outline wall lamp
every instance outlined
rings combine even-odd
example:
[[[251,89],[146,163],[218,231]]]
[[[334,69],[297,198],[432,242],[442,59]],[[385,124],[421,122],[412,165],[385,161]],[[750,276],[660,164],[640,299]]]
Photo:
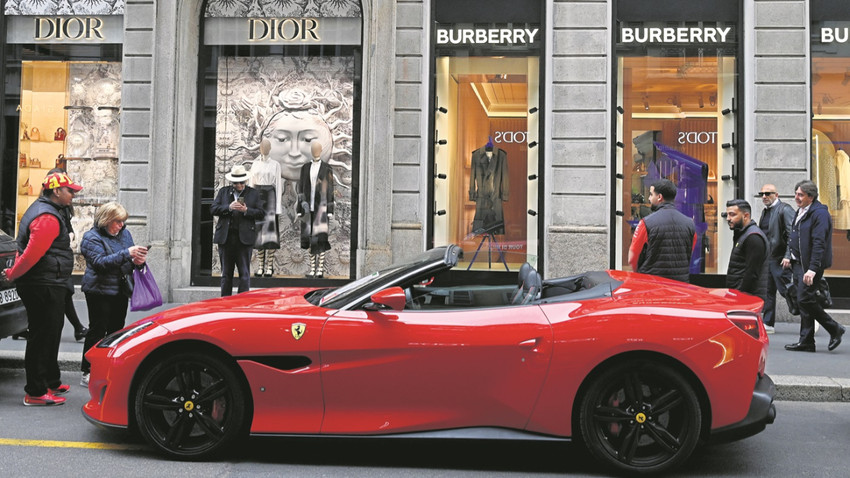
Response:
[[[624,114],[624,109],[623,107],[618,105],[616,108],[617,112],[620,114]]]
[[[446,215],[446,210],[438,210],[434,212],[435,217],[436,216],[441,216]]]
[[[530,142],[528,145],[529,148],[533,148],[537,146],[539,144],[535,141]]]
[[[441,107],[437,107],[436,110],[437,111],[444,114],[448,113],[448,111],[445,107],[439,106]]]
[[[614,144],[618,147],[622,149],[625,146],[623,142],[619,141],[618,141]]]
[[[539,177],[535,174],[532,174],[528,176],[528,180],[535,180]]]
[[[527,211],[528,215],[532,216],[536,216],[538,213],[535,211],[531,209],[530,209]]]
[[[529,114],[533,114],[537,112],[538,111],[538,107],[533,107],[528,110],[529,112]]]
[[[435,141],[435,144],[440,145],[445,145],[449,142],[448,141],[444,139],[440,139],[440,140]]]

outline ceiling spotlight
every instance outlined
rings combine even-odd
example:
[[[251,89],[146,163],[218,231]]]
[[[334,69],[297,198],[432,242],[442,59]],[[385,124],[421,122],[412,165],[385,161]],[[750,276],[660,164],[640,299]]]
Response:
[[[704,102],[702,93],[699,93],[698,96],[698,102],[699,108],[704,108]]]
[[[650,106],[648,102],[648,95],[644,95],[643,100],[644,109],[648,111],[649,109],[650,111]]]

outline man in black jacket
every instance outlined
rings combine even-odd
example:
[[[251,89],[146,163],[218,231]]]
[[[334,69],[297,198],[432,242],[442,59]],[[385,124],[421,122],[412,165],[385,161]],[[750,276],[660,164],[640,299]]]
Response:
[[[628,261],[633,271],[660,276],[689,283],[690,262],[697,238],[694,221],[677,210],[673,202],[677,193],[677,188],[670,180],[662,179],[651,184],[649,198],[653,212],[639,223],[635,231],[629,251]]]
[[[239,272],[238,294],[250,290],[250,262],[251,252],[257,236],[255,220],[263,218],[265,213],[261,206],[258,191],[246,185],[250,173],[241,165],[236,165],[224,177],[233,184],[220,189],[211,208],[212,215],[220,216],[214,233],[214,243],[218,244],[221,264],[221,296],[232,296],[234,264]]]
[[[767,237],[769,246],[768,261],[769,277],[767,283],[767,293],[763,310],[763,319],[767,333],[774,333],[776,298],[777,290],[783,298],[787,296],[787,284],[791,283],[792,275],[790,269],[782,268],[781,261],[786,258],[790,260],[790,251],[787,246],[795,213],[792,206],[780,200],[776,187],[772,184],[765,184],[757,194],[762,200],[765,207],[759,221],[759,227]]]
[[[814,321],[819,322],[830,335],[828,350],[832,352],[841,342],[845,329],[828,315],[818,301],[816,293],[825,270],[832,266],[832,220],[827,206],[818,201],[818,187],[811,180],[804,180],[795,185],[795,201],[798,206],[797,215],[793,224],[788,245],[791,251],[791,260],[783,259],[782,263],[783,267],[791,267],[797,290],[797,294],[801,315],[800,339],[797,343],[785,345],[785,350],[815,352],[814,329]]]
[[[731,251],[726,277],[726,287],[748,293],[764,299],[767,293],[768,275],[768,267],[766,261],[769,240],[751,217],[751,205],[743,199],[734,199],[726,202],[726,221],[733,233],[733,247]]]

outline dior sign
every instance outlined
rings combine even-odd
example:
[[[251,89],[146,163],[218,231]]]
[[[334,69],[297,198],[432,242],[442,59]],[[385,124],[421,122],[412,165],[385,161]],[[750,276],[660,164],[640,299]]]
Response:
[[[253,42],[258,41],[282,41],[286,42],[295,41],[320,41],[317,31],[320,22],[314,18],[251,18],[249,21],[248,40]]]
[[[91,16],[75,15],[35,16],[27,16],[11,15],[6,17],[7,25],[6,41],[11,44],[56,43],[87,44],[94,43],[119,44],[123,42],[124,30],[123,17],[119,15]]]
[[[97,17],[35,17],[34,39],[38,41],[49,40],[83,40],[102,41],[105,39],[102,31],[103,21]]]

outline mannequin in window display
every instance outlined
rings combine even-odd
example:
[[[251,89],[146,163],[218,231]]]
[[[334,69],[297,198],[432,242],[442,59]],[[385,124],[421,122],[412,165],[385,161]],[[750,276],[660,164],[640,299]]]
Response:
[[[262,276],[271,277],[274,273],[274,261],[275,251],[280,248],[278,214],[281,209],[281,194],[283,181],[279,162],[268,159],[272,143],[267,138],[263,138],[260,144],[260,155],[253,162],[251,169],[251,177],[252,185],[259,193],[262,206],[266,216],[256,222],[258,234],[255,247],[259,264],[254,276]]]
[[[296,212],[301,221],[301,248],[309,250],[310,260],[310,270],[306,277],[323,278],[325,252],[331,249],[328,239],[329,221],[334,212],[334,181],[330,166],[322,158],[323,144],[319,141],[312,141],[311,146],[311,162],[302,166],[297,189],[298,197],[296,205]]]
[[[504,219],[502,202],[507,202],[509,198],[509,177],[506,151],[495,147],[490,139],[484,147],[474,150],[471,156],[471,171],[469,193],[469,200],[476,202],[476,208],[472,226],[473,232],[484,229],[496,234],[505,234]]]

